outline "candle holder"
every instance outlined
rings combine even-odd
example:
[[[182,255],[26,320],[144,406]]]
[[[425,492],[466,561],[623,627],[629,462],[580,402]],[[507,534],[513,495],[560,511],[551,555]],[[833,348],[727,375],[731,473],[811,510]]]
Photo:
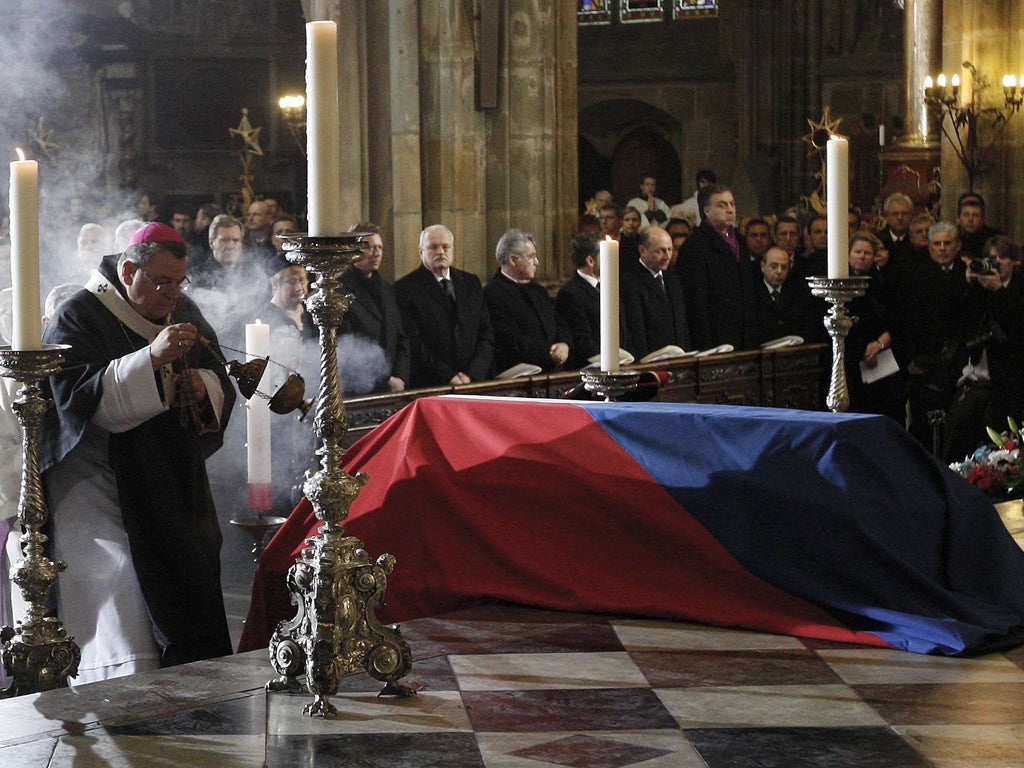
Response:
[[[829,392],[825,402],[832,412],[845,412],[849,407],[850,402],[844,363],[845,359],[845,340],[853,322],[845,305],[854,299],[864,295],[869,277],[825,278],[827,277],[807,277],[808,283],[814,296],[824,299],[832,305],[824,318],[824,324],[832,340],[832,365]]]
[[[285,517],[274,515],[265,515],[263,510],[255,510],[255,514],[243,515],[230,519],[230,524],[245,532],[252,540],[251,552],[254,565],[257,564],[269,540],[286,521]]]
[[[20,382],[23,386],[12,406],[21,427],[23,454],[18,519],[24,531],[21,540],[23,556],[14,572],[13,581],[20,589],[27,606],[25,618],[16,621],[16,627],[4,626],[0,632],[3,663],[13,679],[11,686],[0,693],[0,698],[4,698],[68,687],[68,678],[77,676],[81,653],[73,638],[68,637],[60,619],[49,614],[48,607],[52,587],[67,563],[51,561],[44,553],[44,544],[49,538],[41,531],[49,515],[43,494],[39,466],[39,430],[50,403],[42,397],[39,383],[60,368],[67,345],[46,345],[39,350],[13,350],[9,347],[0,347],[0,374]]]
[[[411,652],[397,627],[383,627],[373,613],[383,601],[388,576],[393,570],[396,560],[387,553],[372,561],[359,539],[345,535],[344,524],[351,506],[368,477],[362,471],[351,477],[341,466],[343,438],[347,430],[347,418],[341,392],[336,350],[337,330],[354,297],[339,294],[339,274],[361,256],[364,232],[332,236],[312,236],[305,234],[281,235],[287,260],[306,268],[315,278],[304,304],[320,331],[320,385],[312,424],[319,445],[320,469],[314,473],[307,472],[303,490],[321,524],[316,536],[309,539],[286,577],[297,611],[295,618],[279,623],[269,644],[271,662],[280,677],[266,684],[268,690],[299,690],[297,679],[305,670],[307,688],[315,699],[302,710],[308,716],[332,717],[338,711],[328,699],[336,693],[342,676],[361,667],[371,676],[386,683],[381,695],[412,695],[413,689],[396,682],[411,669]]]
[[[627,392],[637,388],[639,381],[639,372],[630,370],[608,371],[603,371],[592,369],[584,369],[579,372],[586,391],[603,398],[605,402],[612,402],[617,400]]]

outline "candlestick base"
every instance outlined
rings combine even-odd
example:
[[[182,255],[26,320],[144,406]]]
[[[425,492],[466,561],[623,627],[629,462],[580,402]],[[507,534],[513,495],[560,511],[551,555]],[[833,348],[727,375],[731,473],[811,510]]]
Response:
[[[322,525],[288,571],[287,582],[298,611],[293,619],[279,624],[269,644],[272,664],[281,677],[268,683],[267,690],[298,690],[297,678],[305,671],[306,684],[315,699],[302,710],[309,716],[330,717],[338,712],[328,699],[336,693],[342,676],[361,667],[373,677],[386,683],[381,695],[409,695],[415,692],[397,681],[411,669],[411,650],[396,627],[383,627],[375,616],[376,607],[383,602],[388,576],[393,570],[396,560],[387,553],[372,561],[359,539],[345,535],[344,527],[351,505],[368,478],[363,472],[353,477],[341,469],[342,443],[347,427],[336,354],[337,329],[354,297],[339,294],[339,274],[361,256],[364,233],[351,233],[335,236],[283,235],[286,258],[315,274],[312,290],[304,302],[319,330],[321,363],[319,395],[316,400],[313,428],[319,442],[320,470],[307,475],[303,490]]]
[[[0,375],[19,381],[23,386],[12,406],[21,427],[23,446],[23,464],[18,512],[19,522],[24,532],[20,540],[24,555],[15,569],[12,580],[20,589],[27,607],[25,616],[16,622],[16,627],[4,626],[0,631],[2,646],[2,661],[14,682],[0,693],[0,699],[67,687],[69,678],[77,675],[81,652],[73,638],[68,637],[60,619],[48,613],[52,586],[67,563],[51,561],[45,554],[44,546],[48,538],[42,531],[49,514],[42,491],[39,463],[39,429],[50,403],[42,397],[39,382],[59,370],[67,345],[47,345],[39,350],[13,350],[9,347],[0,347]]]
[[[600,371],[592,369],[582,369],[580,374],[586,390],[604,398],[606,402],[616,401],[627,392],[637,388],[639,381],[640,372],[631,370],[609,371]]]
[[[810,277],[806,278],[814,296],[824,299],[832,305],[824,318],[825,326],[832,340],[832,365],[829,392],[826,399],[826,404],[832,412],[844,412],[849,408],[850,402],[848,386],[845,371],[845,341],[853,322],[845,305],[854,299],[864,295],[867,289],[867,282],[871,277],[855,276],[843,278]]]

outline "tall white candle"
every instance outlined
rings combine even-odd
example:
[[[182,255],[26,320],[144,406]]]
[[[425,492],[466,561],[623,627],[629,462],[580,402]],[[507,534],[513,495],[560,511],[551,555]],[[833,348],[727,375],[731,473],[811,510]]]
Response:
[[[340,144],[337,25],[334,21],[315,21],[306,24],[307,46],[306,84],[308,185],[308,227],[310,235],[337,235],[344,231],[342,219],[340,184]]]
[[[257,394],[246,403],[247,421],[247,456],[249,508],[259,510],[268,510],[272,508],[272,476],[270,419],[269,400]],[[245,343],[247,360],[260,359],[268,357],[270,346],[270,326],[257,320],[252,324],[245,324]],[[269,377],[265,372],[259,390]]]
[[[619,243],[609,237],[600,242],[599,251],[600,309],[600,370],[605,371],[619,371],[619,363]]]
[[[833,136],[828,140],[826,150],[828,251],[827,256],[828,278],[844,278],[849,276],[848,250],[849,236],[848,226],[849,196],[849,143],[845,137]]]
[[[39,200],[38,163],[33,160],[25,160],[22,151],[18,149],[19,160],[10,163],[10,215],[11,269],[13,309],[11,347],[16,350],[39,349],[41,345],[41,323],[39,257]]]

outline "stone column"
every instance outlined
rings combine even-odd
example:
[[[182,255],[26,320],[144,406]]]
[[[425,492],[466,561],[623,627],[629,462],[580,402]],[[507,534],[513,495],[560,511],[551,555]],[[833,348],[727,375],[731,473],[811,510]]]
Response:
[[[402,0],[373,0],[366,4],[366,156],[368,211],[367,218],[383,228],[385,240],[385,259],[381,272],[390,279],[400,277],[418,265],[417,249],[418,235],[423,226],[420,138],[419,80],[417,76],[420,46],[417,8]]]
[[[539,278],[555,281],[572,273],[565,252],[576,227],[577,163],[577,117],[576,4],[562,0],[552,3],[541,0],[523,0],[502,4],[508,9],[504,22],[503,48],[507,53],[507,62],[499,89],[498,109],[486,112],[487,135],[485,208],[489,271],[494,270],[493,248],[501,234],[512,225],[535,233],[541,263]]]
[[[454,231],[459,265],[485,278],[495,270],[494,247],[501,234],[512,225],[536,233],[543,279],[556,279],[565,274],[563,254],[576,223],[576,49],[575,4],[568,1],[508,0],[497,4],[500,14],[497,40],[482,39],[480,19],[466,13],[472,6],[460,0],[442,0],[420,6],[420,117],[424,223],[444,222]],[[477,55],[483,46],[499,45],[497,108],[480,110],[476,106]]]
[[[942,0],[905,0],[904,45],[904,102],[905,132],[898,144],[905,146],[937,145],[938,140],[938,124],[930,110],[923,104],[923,86],[925,77],[930,76],[934,77],[939,70],[942,57]]]

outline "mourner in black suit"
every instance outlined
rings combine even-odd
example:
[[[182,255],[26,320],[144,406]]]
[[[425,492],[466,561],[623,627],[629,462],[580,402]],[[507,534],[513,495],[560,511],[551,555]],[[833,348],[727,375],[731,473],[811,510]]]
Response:
[[[351,293],[356,298],[343,317],[340,334],[354,333],[371,340],[384,350],[391,369],[375,383],[374,391],[400,392],[406,388],[410,375],[410,361],[409,340],[402,328],[400,314],[392,286],[381,277],[379,271],[383,258],[383,240],[378,226],[361,222],[352,231],[371,233],[366,239],[362,257],[347,268],[341,277],[345,292]]]
[[[577,272],[558,290],[555,300],[556,310],[568,326],[571,334],[569,368],[582,368],[589,364],[589,358],[600,353],[600,298],[599,275],[599,234],[591,232],[582,232],[575,236],[570,245],[570,255]],[[624,345],[620,332],[620,345]]]
[[[747,335],[751,346],[755,347],[769,341],[790,335],[800,336],[807,343],[824,340],[825,329],[823,323],[824,305],[812,296],[806,284],[798,280],[790,279],[791,263],[788,253],[781,247],[773,246],[761,256],[759,272],[752,279],[750,306],[747,316],[752,324]]]
[[[677,266],[684,289],[689,328],[693,343],[697,348],[704,349],[728,342],[737,349],[745,348],[745,287],[749,284],[746,245],[736,230],[736,212],[733,194],[726,186],[713,185],[701,189],[698,194],[702,223],[680,248]]]
[[[674,345],[686,350],[692,349],[683,289],[676,274],[668,270],[673,253],[672,238],[666,231],[655,226],[646,228],[641,237],[640,252],[641,269],[623,274],[620,283],[621,307],[626,322],[629,350],[637,360],[667,345]]]
[[[955,340],[963,324],[962,310],[966,291],[965,266],[960,257],[960,244],[957,228],[949,222],[940,221],[929,229],[930,261],[917,264],[907,272],[902,329],[906,343],[903,354],[909,379],[910,430],[927,448],[932,446],[932,436],[926,413],[930,410],[943,410],[948,407],[958,374],[955,357]]]
[[[409,338],[411,355],[410,384],[415,387],[461,384],[488,379],[492,374],[494,354],[494,338],[479,279],[474,275],[454,268],[454,237],[445,225],[432,225],[421,232],[419,250],[422,266],[397,281],[394,286],[403,329]]]
[[[568,326],[555,310],[555,305],[546,290],[534,280],[539,262],[533,234],[510,228],[500,239],[495,250],[499,268],[483,290],[494,331],[495,347],[495,369],[499,373],[520,363],[535,364],[545,371],[560,371],[569,357],[571,333]]]

